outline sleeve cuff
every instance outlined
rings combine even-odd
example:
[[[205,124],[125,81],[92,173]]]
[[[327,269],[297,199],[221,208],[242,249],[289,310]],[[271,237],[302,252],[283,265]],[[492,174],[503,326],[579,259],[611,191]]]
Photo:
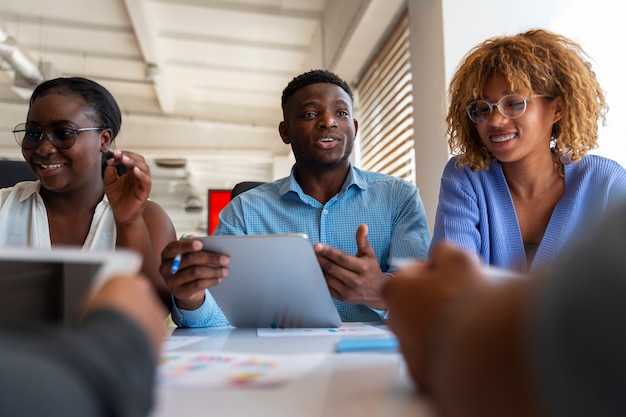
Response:
[[[230,324],[208,290],[205,290],[205,296],[203,304],[198,308],[194,310],[186,310],[178,307],[172,294],[172,305],[171,316],[174,323],[180,327],[211,327],[230,326]]]

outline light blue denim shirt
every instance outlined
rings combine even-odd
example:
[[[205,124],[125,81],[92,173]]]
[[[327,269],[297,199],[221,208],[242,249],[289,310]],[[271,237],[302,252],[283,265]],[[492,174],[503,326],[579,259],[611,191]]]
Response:
[[[368,238],[383,272],[392,272],[395,268],[393,259],[403,260],[426,259],[430,243],[430,236],[424,207],[416,187],[404,180],[378,173],[365,171],[352,167],[339,193],[324,204],[305,194],[295,178],[293,169],[289,177],[259,186],[236,197],[220,213],[220,221],[213,235],[224,235],[305,233],[313,244],[321,242],[339,249],[349,254],[357,254],[356,231],[360,224],[368,225]],[[194,311],[183,310],[174,305],[172,312],[172,320],[181,327],[207,327],[230,325],[207,289],[203,305]],[[342,321],[380,321],[384,312],[372,309],[364,305],[348,304],[335,300]]]

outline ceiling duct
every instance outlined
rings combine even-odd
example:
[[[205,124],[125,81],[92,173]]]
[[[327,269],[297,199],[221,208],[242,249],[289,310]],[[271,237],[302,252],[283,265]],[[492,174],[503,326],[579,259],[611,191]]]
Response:
[[[8,62],[15,72],[15,78],[27,83],[34,87],[45,79],[41,70],[34,60],[29,57],[19,46],[14,38],[8,35],[8,34],[0,24],[0,57],[1,57]]]

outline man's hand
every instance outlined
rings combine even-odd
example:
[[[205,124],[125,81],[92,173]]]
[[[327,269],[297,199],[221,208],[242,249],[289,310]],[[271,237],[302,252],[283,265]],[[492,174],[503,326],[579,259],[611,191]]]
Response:
[[[228,267],[230,260],[228,256],[221,254],[202,250],[202,241],[191,239],[181,239],[170,243],[163,249],[160,272],[165,279],[167,285],[174,296],[177,307],[188,310],[194,310],[200,307],[204,301],[205,289],[218,285],[222,279],[228,276]],[[175,257],[181,254],[180,265],[176,272],[172,273],[172,267]]]
[[[356,232],[357,254],[353,256],[345,253],[335,248],[319,243],[314,246],[317,258],[323,271],[332,296],[341,301],[354,304],[364,304],[377,309],[386,310],[386,304],[382,298],[382,287],[391,277],[382,272],[376,257],[367,237],[368,230],[367,225],[360,225]]]

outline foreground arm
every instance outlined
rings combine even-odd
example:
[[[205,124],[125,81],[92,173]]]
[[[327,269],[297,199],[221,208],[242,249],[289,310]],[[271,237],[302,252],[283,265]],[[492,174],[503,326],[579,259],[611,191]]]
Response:
[[[65,327],[55,327],[31,323],[5,323],[1,329],[0,362],[0,408],[4,417],[23,416],[105,416],[109,415],[139,417],[147,414],[152,404],[153,379],[156,359],[164,333],[163,310],[146,280],[134,275],[115,277],[105,284],[88,306],[88,312],[82,322]]]
[[[431,395],[444,416],[539,416],[539,402],[535,394],[529,354],[527,350],[529,336],[526,310],[533,285],[531,280],[511,282],[505,286],[494,287],[485,282],[475,261],[468,255],[448,245],[441,244],[433,248],[431,260],[427,263],[419,263],[401,271],[385,286],[384,295],[389,305],[389,326],[397,335],[410,372],[422,392]]]
[[[486,284],[470,256],[445,244],[434,245],[431,261],[401,271],[383,290],[389,306],[389,325],[397,335],[411,374],[421,389],[432,397],[444,416],[553,416],[557,417],[618,416],[626,415],[626,406],[622,387],[626,385],[626,339],[623,334],[626,311],[626,215],[625,204],[604,219],[604,224],[585,241],[563,253],[544,277],[520,278],[499,286]]]

